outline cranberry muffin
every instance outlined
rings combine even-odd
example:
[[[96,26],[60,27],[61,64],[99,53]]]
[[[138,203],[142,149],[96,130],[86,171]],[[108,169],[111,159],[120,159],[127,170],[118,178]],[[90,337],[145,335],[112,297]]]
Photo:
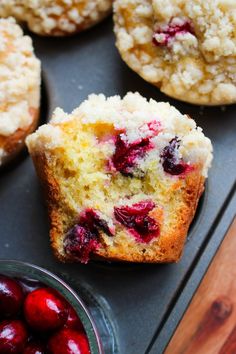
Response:
[[[236,2],[225,0],[193,0],[189,1],[181,0],[115,0],[114,7],[114,14],[116,42],[119,51],[124,61],[144,79],[158,87],[164,93],[179,100],[202,105],[218,105],[236,103],[236,97]]]
[[[40,63],[34,54],[31,38],[23,35],[21,28],[16,24],[14,19],[0,19],[0,111],[0,166],[11,160],[24,146],[25,137],[34,130],[37,124],[39,114],[40,92]]]
[[[40,35],[59,36],[69,35],[86,29],[94,25],[105,17],[111,12],[112,0],[58,0],[54,1],[50,0],[39,0],[35,1],[21,0],[1,0],[0,5],[0,16],[4,17],[13,16],[20,22],[26,23],[31,31]]]
[[[51,237],[52,247],[57,257],[63,261],[77,261],[85,263],[91,258],[120,261],[139,262],[171,262],[178,261],[182,252],[187,232],[197,207],[212,158],[212,146],[210,141],[187,115],[183,115],[168,103],[147,100],[137,93],[129,93],[122,99],[118,96],[106,98],[103,94],[91,96],[69,115],[57,108],[50,123],[42,126],[34,133],[27,138],[27,144],[38,174],[45,188],[51,223]]]

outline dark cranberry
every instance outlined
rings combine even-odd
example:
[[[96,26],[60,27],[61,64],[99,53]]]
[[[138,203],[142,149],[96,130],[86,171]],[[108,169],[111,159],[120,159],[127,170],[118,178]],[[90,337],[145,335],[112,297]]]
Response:
[[[65,328],[59,331],[51,337],[48,344],[49,352],[52,354],[90,354],[89,344],[86,335],[77,331],[70,329]]]
[[[145,201],[142,201],[131,206],[123,206],[114,208],[114,213],[116,220],[128,228],[131,233],[140,241],[146,243],[151,241],[155,237],[159,236],[159,227],[156,221],[151,217],[147,214],[155,207],[155,203],[149,200]]]
[[[87,263],[89,259],[90,254],[94,252],[100,246],[99,239],[99,231],[104,231],[107,235],[111,236],[114,234],[114,230],[110,228],[105,220],[101,218],[97,212],[92,209],[86,209],[79,217],[78,223],[72,228],[68,232],[65,238],[64,243],[64,248],[66,253],[83,263]]]
[[[97,233],[92,233],[87,227],[79,226],[81,225],[76,225],[71,229],[70,229],[65,238],[64,242],[64,246],[65,252],[74,258],[74,259],[79,261],[83,263],[87,263],[89,259],[90,253],[94,252],[99,246],[99,243]]]
[[[137,167],[137,160],[142,158],[146,155],[147,151],[148,151],[154,147],[150,140],[150,137],[141,138],[131,143],[127,142],[124,134],[120,134],[116,136],[115,145],[115,152],[112,157],[110,165],[125,176],[133,176],[134,168]]]
[[[68,317],[64,327],[74,329],[83,332],[84,330],[83,324],[82,323],[76,312],[73,307],[69,304],[68,305]]]
[[[23,353],[24,354],[45,354],[46,352],[45,346],[41,343],[38,341],[30,341],[25,347]]]
[[[189,33],[194,34],[194,31],[190,21],[186,21],[176,20],[174,17],[168,24],[160,27],[154,32],[153,37],[153,41],[154,45],[159,46],[168,46],[175,37],[178,34],[182,34]]]
[[[27,341],[28,337],[27,332],[25,326],[22,321],[16,320],[6,320],[0,323],[0,353],[9,354],[21,354]]]
[[[165,147],[162,152],[160,156],[162,161],[162,165],[165,172],[170,174],[173,175],[178,175],[182,174],[187,171],[190,167],[190,166],[182,161],[178,156],[178,152],[179,144],[180,140],[176,137],[170,141],[168,146]]]
[[[82,226],[87,227],[90,231],[94,233],[98,233],[99,231],[100,230],[107,234],[109,236],[113,236],[114,232],[108,225],[106,221],[100,217],[100,215],[94,210],[90,208],[88,208],[80,215],[79,224]]]
[[[31,328],[43,332],[57,329],[63,326],[67,319],[68,311],[66,306],[60,295],[54,290],[49,288],[40,288],[35,290],[28,294],[25,300],[24,307],[24,312],[25,318]]]
[[[19,283],[15,280],[6,276],[2,275],[0,275],[0,317],[7,317],[15,315],[18,313],[23,304],[24,296],[22,289]]]

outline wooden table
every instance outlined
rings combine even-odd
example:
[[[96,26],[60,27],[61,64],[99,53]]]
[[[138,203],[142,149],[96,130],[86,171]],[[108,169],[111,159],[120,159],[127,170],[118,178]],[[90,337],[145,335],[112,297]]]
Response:
[[[207,271],[190,304],[165,351],[165,354],[236,354],[236,217]]]

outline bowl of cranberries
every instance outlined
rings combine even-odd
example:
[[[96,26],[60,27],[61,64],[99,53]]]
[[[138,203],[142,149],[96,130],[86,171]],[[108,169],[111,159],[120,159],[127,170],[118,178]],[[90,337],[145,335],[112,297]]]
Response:
[[[17,261],[0,260],[0,354],[103,354],[100,340],[94,323],[87,309],[79,297],[69,286],[56,276],[48,271],[37,266]]]

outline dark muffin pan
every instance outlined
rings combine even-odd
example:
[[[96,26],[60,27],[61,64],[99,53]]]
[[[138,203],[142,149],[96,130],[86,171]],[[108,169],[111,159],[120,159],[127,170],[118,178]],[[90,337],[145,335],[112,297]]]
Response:
[[[70,282],[73,288],[83,288],[84,299],[88,302],[101,330],[106,354],[120,353],[127,354],[162,353],[181,316],[232,220],[236,205],[235,193],[236,161],[236,106],[203,108],[172,100],[144,81],[127,67],[122,61],[115,47],[111,19],[106,19],[103,23],[84,33],[68,38],[45,38],[33,36],[34,45],[38,57],[42,60],[43,74],[41,122],[45,123],[57,105],[69,112],[76,107],[91,93],[103,93],[108,96],[118,94],[122,96],[128,91],[138,91],[147,98],[169,101],[181,111],[193,117],[212,141],[214,146],[214,160],[204,194],[199,205],[196,216],[191,226],[182,260],[178,264],[162,265],[116,264],[91,262],[87,265],[74,264],[68,265],[58,263],[52,254],[48,238],[49,228],[41,189],[30,158],[26,152],[0,173],[0,217],[1,237],[0,258],[16,259],[31,262],[49,269]],[[96,303],[90,301],[91,295]]]

